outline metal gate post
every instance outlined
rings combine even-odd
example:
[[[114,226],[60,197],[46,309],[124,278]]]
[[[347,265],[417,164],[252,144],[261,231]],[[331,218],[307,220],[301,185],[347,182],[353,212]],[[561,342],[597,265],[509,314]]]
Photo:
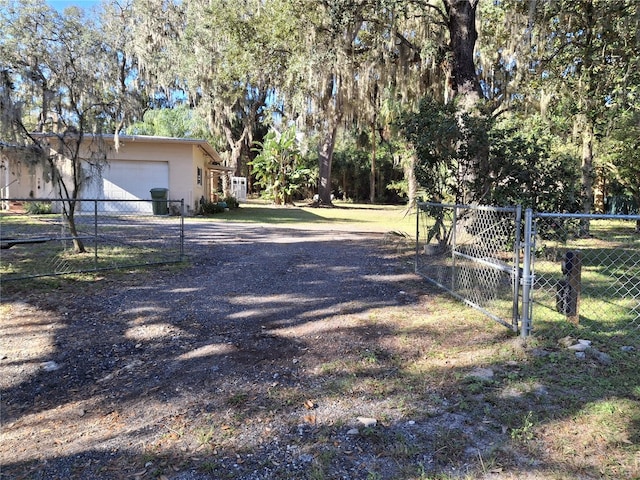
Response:
[[[94,200],[94,239],[94,268],[97,272],[98,268],[98,199]]]
[[[453,210],[453,215],[451,231],[451,259],[452,263],[451,272],[451,284],[450,288],[452,292],[455,292],[456,280],[456,258],[455,254],[456,250],[456,236],[458,216],[458,205],[454,205]]]
[[[521,336],[525,338],[530,335],[532,327],[531,322],[532,304],[531,299],[534,280],[534,276],[532,272],[532,253],[534,246],[532,227],[533,213],[530,208],[525,210],[524,249],[524,260],[521,280],[522,290],[522,311]]]
[[[520,319],[519,312],[519,304],[520,288],[521,272],[520,263],[521,241],[522,211],[522,206],[517,204],[515,212],[515,237],[512,280],[513,303],[512,312],[512,327],[514,332],[518,332]]]
[[[180,254],[180,261],[184,261],[185,257],[184,247],[185,239],[184,226],[185,208],[184,203],[184,199],[181,199],[180,204],[180,244],[179,248]]]
[[[419,250],[420,228],[420,220],[421,210],[419,202],[416,202],[416,243],[415,247],[414,268],[414,273],[418,274],[418,262]]]

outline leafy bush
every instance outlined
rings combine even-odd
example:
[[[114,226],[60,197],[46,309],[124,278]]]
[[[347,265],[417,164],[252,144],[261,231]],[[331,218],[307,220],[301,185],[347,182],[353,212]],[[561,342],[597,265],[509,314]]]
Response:
[[[26,206],[26,211],[30,214],[34,215],[45,214],[52,214],[52,206],[50,202],[28,202]]]
[[[253,161],[249,163],[256,178],[256,183],[265,189],[264,195],[272,199],[278,205],[292,203],[294,195],[308,185],[311,173],[309,169],[302,167],[302,155],[297,144],[295,128],[292,127],[281,133],[271,130],[265,137],[263,143],[255,142],[256,147],[254,151],[259,152]]]
[[[215,202],[206,202],[201,205],[201,214],[205,215],[209,215],[219,213],[221,213],[225,211],[225,207],[219,203]]]
[[[239,208],[239,204],[238,200],[234,197],[232,196],[228,196],[223,199],[222,202],[226,203],[228,208],[231,209]]]

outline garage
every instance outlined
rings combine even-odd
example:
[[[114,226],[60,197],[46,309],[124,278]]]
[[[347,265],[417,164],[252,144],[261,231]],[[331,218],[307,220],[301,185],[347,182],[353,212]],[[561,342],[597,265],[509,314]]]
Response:
[[[111,160],[102,172],[102,178],[96,178],[89,188],[85,190],[84,198],[127,200],[151,199],[150,190],[154,188],[169,188],[169,163],[163,161]],[[128,210],[147,213],[152,213],[152,203],[140,203],[132,202],[126,206]],[[116,202],[100,202],[100,211],[122,211],[124,204]],[[84,203],[82,210],[94,207]]]

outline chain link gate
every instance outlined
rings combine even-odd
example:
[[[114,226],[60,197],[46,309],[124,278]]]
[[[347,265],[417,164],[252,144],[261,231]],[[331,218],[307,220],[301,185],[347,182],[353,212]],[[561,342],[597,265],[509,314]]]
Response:
[[[531,252],[531,275],[536,281],[531,292],[529,309],[523,312],[523,322],[529,319],[535,324],[536,332],[546,332],[563,335],[577,328],[618,338],[622,341],[640,341],[640,233],[637,229],[640,215],[615,215],[536,213],[528,210],[525,215],[525,226],[531,233],[525,237],[523,248]]]
[[[428,281],[445,290],[460,300],[514,331],[519,329],[520,242],[521,208],[453,205],[426,202],[418,204],[416,239],[415,271]]]
[[[640,339],[640,235],[637,229],[640,215],[610,215],[535,213],[527,208],[523,219],[520,207],[493,208],[420,202],[417,217],[415,271],[427,280],[445,290],[460,300],[526,337],[532,333],[534,323],[537,332],[561,334],[578,326],[592,331],[625,339]]]

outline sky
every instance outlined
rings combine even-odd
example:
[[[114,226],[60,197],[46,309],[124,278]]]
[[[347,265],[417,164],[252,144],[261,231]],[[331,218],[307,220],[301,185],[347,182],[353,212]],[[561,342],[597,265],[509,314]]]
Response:
[[[98,0],[47,0],[47,3],[59,11],[63,11],[67,7],[72,6],[76,6],[84,8],[90,8],[99,4],[101,2]]]

